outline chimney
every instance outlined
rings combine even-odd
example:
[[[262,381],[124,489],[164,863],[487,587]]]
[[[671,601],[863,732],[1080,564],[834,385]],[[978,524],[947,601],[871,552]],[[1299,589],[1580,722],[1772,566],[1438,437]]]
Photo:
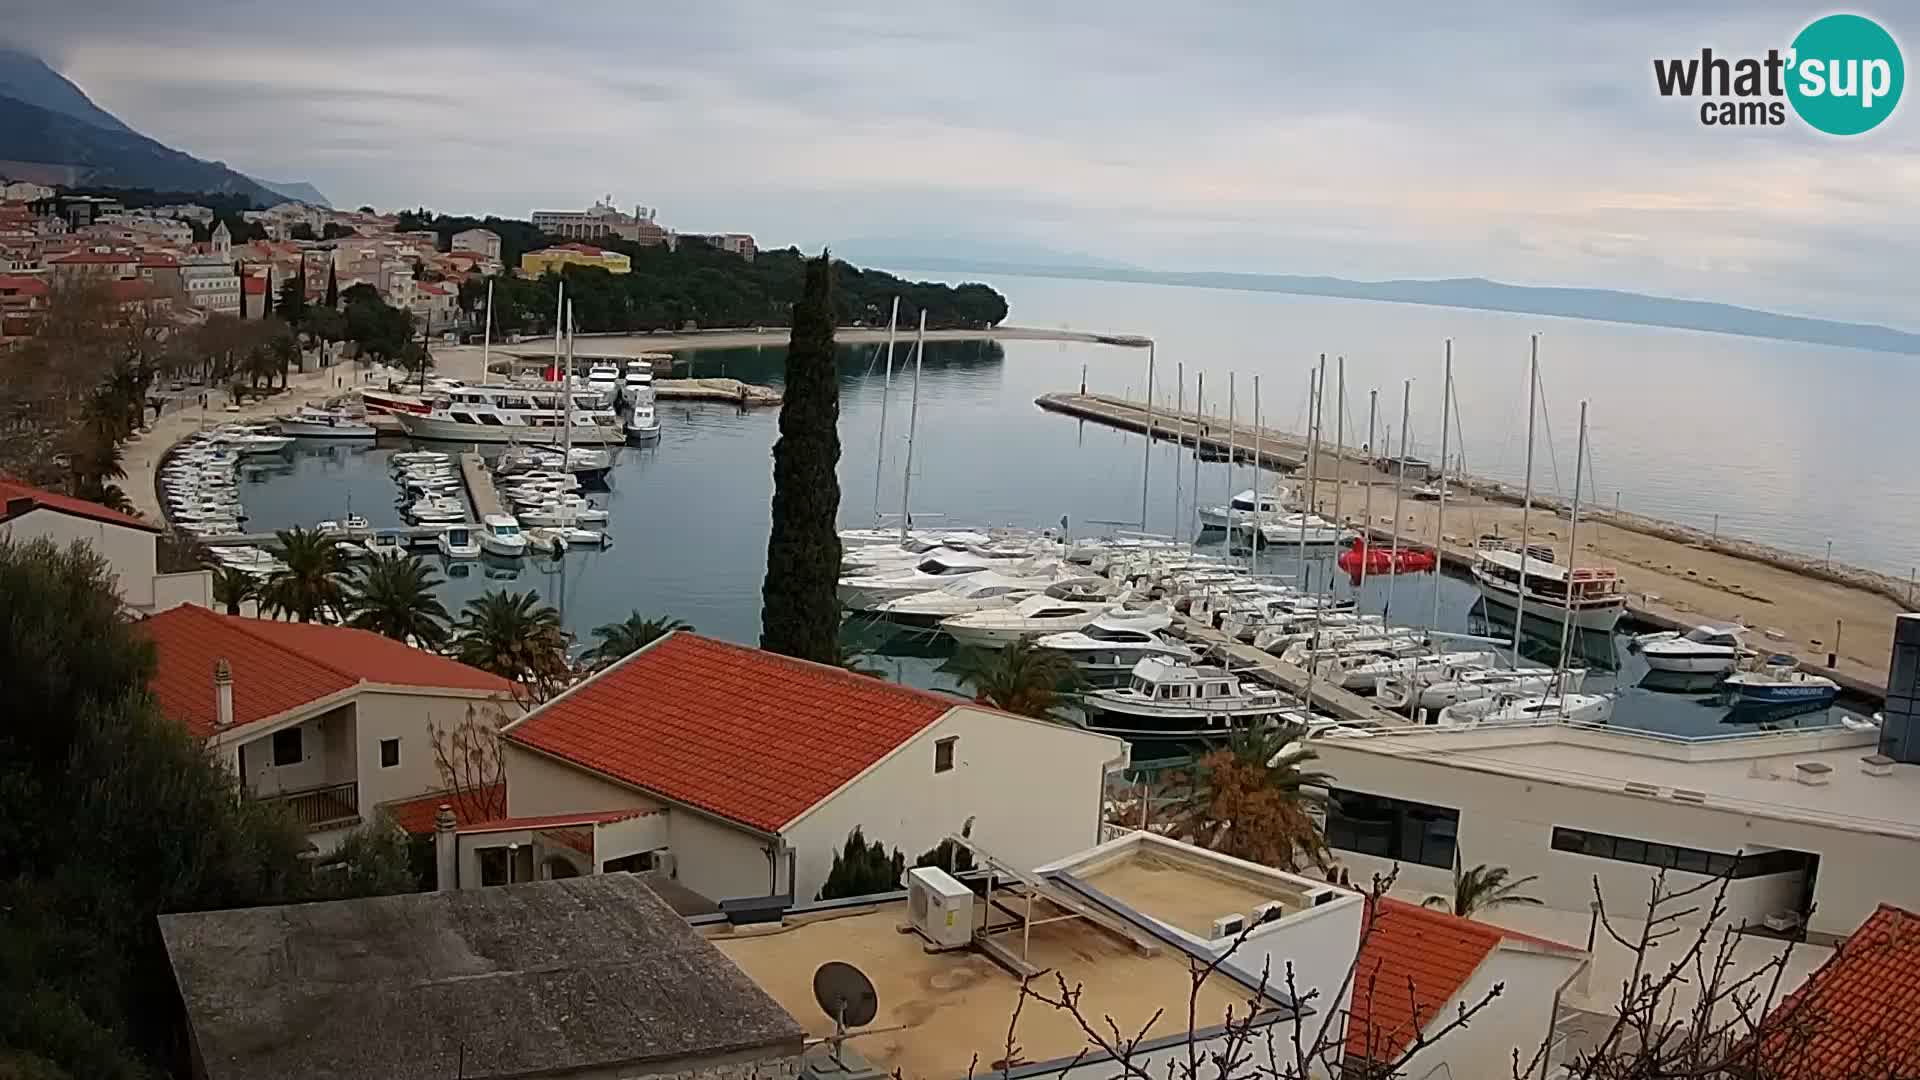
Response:
[[[434,820],[434,849],[436,876],[436,890],[444,891],[457,888],[457,844],[455,830],[456,819],[450,804],[442,803],[437,809]]]
[[[225,658],[216,659],[214,670],[214,685],[216,701],[216,711],[215,726],[216,730],[225,730],[234,723],[233,680],[229,662]]]

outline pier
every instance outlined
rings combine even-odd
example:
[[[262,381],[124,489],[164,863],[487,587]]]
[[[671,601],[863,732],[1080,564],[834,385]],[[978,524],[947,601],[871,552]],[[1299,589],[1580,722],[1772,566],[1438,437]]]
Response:
[[[1180,635],[1230,661],[1229,668],[1238,674],[1250,674],[1301,699],[1307,691],[1310,679],[1307,671],[1250,645],[1239,642],[1212,628],[1203,626],[1184,616],[1175,615]],[[1409,726],[1408,718],[1376,704],[1370,700],[1332,683],[1324,677],[1311,679],[1311,698],[1306,702],[1324,713],[1343,721],[1381,726]]]
[[[688,378],[684,379],[657,379],[653,384],[657,400],[689,400],[733,403],[745,407],[767,407],[780,405],[783,399],[779,391],[762,385],[747,383],[731,378]]]
[[[458,454],[458,462],[475,520],[483,520],[488,515],[507,514],[480,453],[469,451]]]
[[[1241,422],[1230,425],[1222,418],[1193,412],[1162,411],[1155,407],[1150,418],[1154,437],[1197,447],[1202,455],[1217,454],[1224,458],[1230,447],[1237,460],[1251,463],[1257,459],[1264,468],[1289,470],[1299,468],[1306,463],[1307,445],[1300,437]],[[1034,402],[1042,409],[1141,434],[1148,430],[1149,414],[1146,405],[1104,395],[1077,393],[1045,394]]]

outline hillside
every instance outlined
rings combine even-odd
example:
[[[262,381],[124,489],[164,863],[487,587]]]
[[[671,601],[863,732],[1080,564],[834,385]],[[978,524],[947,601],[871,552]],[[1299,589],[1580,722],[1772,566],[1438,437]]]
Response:
[[[134,134],[133,130],[90,100],[79,88],[34,56],[18,50],[0,47],[0,95],[55,112],[95,127],[124,134]]]
[[[137,133],[109,130],[10,97],[0,96],[0,141],[9,160],[67,165],[78,169],[77,184],[146,187],[240,195],[262,206],[281,200],[251,179],[217,162],[207,162],[172,149]]]
[[[312,184],[302,181],[276,181],[253,178],[258,183],[269,190],[287,199],[325,208],[332,208],[331,201]]]

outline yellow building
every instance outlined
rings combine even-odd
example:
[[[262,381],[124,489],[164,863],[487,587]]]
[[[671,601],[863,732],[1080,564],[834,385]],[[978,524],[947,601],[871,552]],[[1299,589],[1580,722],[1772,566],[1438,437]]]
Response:
[[[567,266],[599,267],[615,274],[630,273],[630,260],[627,255],[580,243],[569,243],[523,254],[521,260],[521,272],[528,277],[538,277],[551,270],[556,272]]]

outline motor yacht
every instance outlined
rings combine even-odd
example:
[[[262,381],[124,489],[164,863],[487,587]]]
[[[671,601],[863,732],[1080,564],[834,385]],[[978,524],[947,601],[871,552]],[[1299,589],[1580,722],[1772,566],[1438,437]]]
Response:
[[[479,540],[470,527],[463,523],[449,526],[440,532],[435,541],[440,554],[446,559],[457,560],[478,558],[482,550]]]
[[[1796,658],[1782,654],[1769,656],[1763,661],[1751,662],[1728,676],[1720,684],[1727,705],[1737,708],[1795,706],[1810,711],[1830,706],[1838,694],[1839,686],[1834,679],[1800,670]]]
[[[939,627],[962,646],[993,649],[1024,639],[1084,630],[1102,615],[1114,610],[1123,597],[1108,600],[1084,597],[1076,598],[1058,595],[1050,591],[1027,596],[1010,606],[956,615],[940,620]]]
[[[1133,666],[1126,686],[1089,691],[1083,698],[1087,729],[1135,740],[1225,738],[1237,727],[1285,719],[1298,708],[1277,690],[1258,683],[1245,682],[1223,668],[1157,657],[1141,659]]]
[[[920,626],[933,626],[952,616],[1008,607],[1045,589],[1056,581],[1051,577],[1013,577],[990,570],[955,577],[934,589],[880,602],[870,607],[857,609],[894,622]]]
[[[528,540],[514,516],[501,514],[488,514],[483,517],[479,539],[482,547],[486,552],[503,557],[517,557],[525,554],[528,548]]]
[[[1437,722],[1441,727],[1471,727],[1508,724],[1535,724],[1562,721],[1578,723],[1604,724],[1610,720],[1614,705],[1613,696],[1572,693],[1557,693],[1525,695],[1502,692],[1491,696],[1447,706],[1439,711]]]
[[[1630,650],[1639,653],[1651,670],[1680,673],[1718,673],[1732,671],[1743,658],[1750,658],[1758,654],[1743,644],[1744,626],[1701,624],[1685,632],[1665,632],[1641,635],[1630,640]]]
[[[1173,617],[1161,606],[1138,610],[1117,609],[1102,613],[1080,629],[1046,634],[1033,638],[1035,646],[1065,655],[1092,685],[1106,685],[1126,678],[1141,660],[1151,658],[1191,661],[1197,656],[1192,647],[1165,634]]]

